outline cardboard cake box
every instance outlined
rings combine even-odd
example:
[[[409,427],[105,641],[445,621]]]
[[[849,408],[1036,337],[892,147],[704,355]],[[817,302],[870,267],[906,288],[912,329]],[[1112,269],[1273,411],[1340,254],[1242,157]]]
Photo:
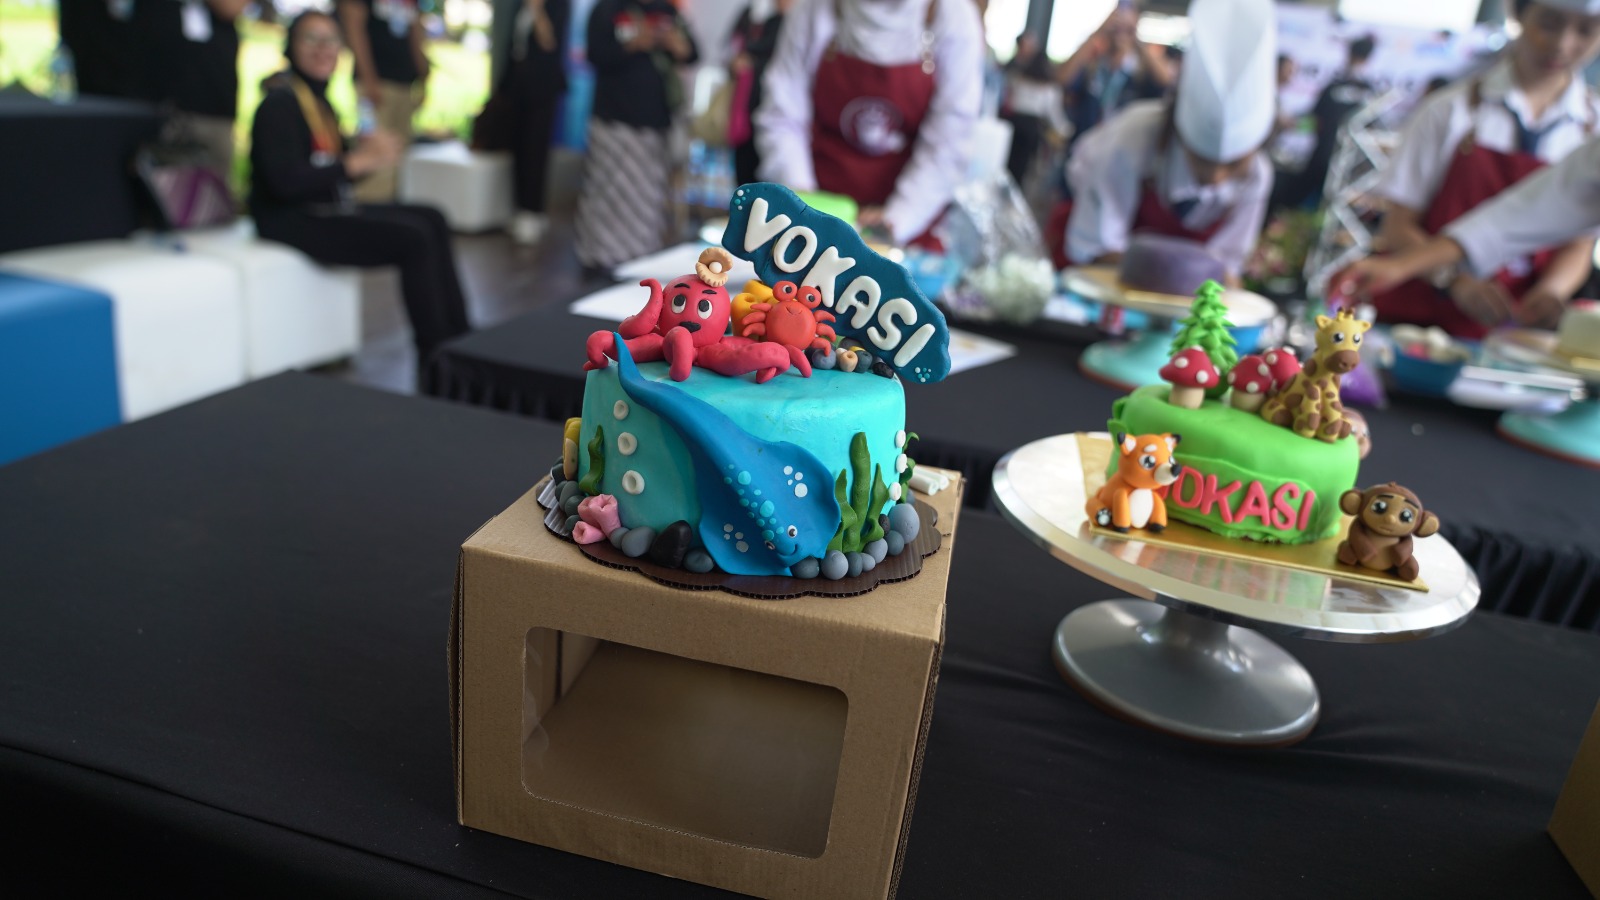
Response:
[[[1568,775],[1548,827],[1550,834],[1592,894],[1600,899],[1600,706],[1597,706]]]
[[[963,484],[953,472],[952,488],[925,500],[937,511],[942,544],[915,577],[851,597],[806,596],[778,601],[662,585],[636,572],[601,565],[544,527],[544,512],[531,491],[478,530],[461,548],[449,646],[458,819],[468,826],[664,875],[764,897],[883,898],[894,894],[903,857],[943,644],[945,595]]]

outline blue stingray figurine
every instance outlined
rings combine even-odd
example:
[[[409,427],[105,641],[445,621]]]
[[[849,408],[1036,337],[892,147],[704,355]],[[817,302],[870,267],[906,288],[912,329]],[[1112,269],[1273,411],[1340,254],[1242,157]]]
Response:
[[[698,533],[706,550],[725,573],[747,575],[788,575],[790,566],[803,559],[822,557],[841,520],[838,505],[831,490],[806,491],[806,485],[833,485],[834,477],[810,451],[791,443],[765,441],[750,435],[711,405],[672,386],[642,378],[621,336],[616,336],[619,381],[626,395],[673,427],[688,449],[699,486],[701,513]]]

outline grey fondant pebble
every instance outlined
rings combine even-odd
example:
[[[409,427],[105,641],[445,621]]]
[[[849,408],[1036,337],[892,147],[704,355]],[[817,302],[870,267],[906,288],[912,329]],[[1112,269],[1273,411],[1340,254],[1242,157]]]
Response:
[[[688,522],[679,520],[662,529],[654,540],[649,549],[649,557],[651,561],[669,568],[679,568],[692,543],[693,531]]]
[[[879,522],[881,527],[884,532],[889,532],[892,527],[889,518],[887,514],[881,514],[879,517]]]
[[[816,578],[821,572],[821,561],[815,558],[806,558],[795,563],[791,568],[791,574],[795,577],[805,579]]]
[[[631,558],[638,558],[648,552],[656,536],[655,530],[648,527],[641,527],[629,530],[623,537],[618,545],[619,549],[627,556]]]
[[[895,373],[892,367],[884,360],[879,359],[874,361],[869,370],[872,374],[882,377],[889,378],[895,378]]]
[[[866,373],[870,371],[873,364],[877,361],[875,356],[864,350],[857,350],[857,357],[856,372],[861,373]]]
[[[715,567],[712,558],[704,550],[692,549],[683,558],[683,568],[693,573],[708,573]]]
[[[862,571],[862,566],[863,554],[856,552],[845,553],[848,567],[848,577],[855,577],[860,575]]]
[[[842,551],[829,551],[826,557],[821,561],[820,570],[823,577],[832,580],[839,580],[846,577],[849,566],[848,561]]]
[[[561,503],[561,507],[565,515],[572,516],[577,514],[578,508],[584,497],[580,491],[575,493],[571,496],[566,497]],[[572,484],[572,482],[567,482],[567,484]]]
[[[576,497],[581,501],[583,494],[581,489],[576,481],[567,481],[562,482],[558,490],[558,500],[564,508],[569,498]]]
[[[814,370],[831,370],[837,367],[837,356],[832,346],[825,348],[813,348],[807,352],[807,356]]]
[[[904,537],[897,532],[890,530],[885,533],[885,540],[887,548],[887,552],[889,556],[897,556],[904,551],[906,544]]]
[[[613,546],[620,549],[622,540],[630,530],[624,526],[619,526],[608,535],[608,539]]]
[[[871,557],[874,563],[881,563],[888,553],[888,545],[885,539],[880,539],[868,543],[863,549],[866,554]]]
[[[920,520],[913,505],[909,503],[900,503],[891,509],[889,516],[892,529],[900,534],[909,542],[914,541],[920,532]]]
[[[868,553],[864,552],[860,554],[862,573],[873,571],[878,562]]]
[[[581,518],[574,514],[568,516],[564,525],[564,535],[570,535]]]
[[[550,474],[553,484],[559,485],[565,482],[564,467],[563,463],[559,462],[550,470]]]

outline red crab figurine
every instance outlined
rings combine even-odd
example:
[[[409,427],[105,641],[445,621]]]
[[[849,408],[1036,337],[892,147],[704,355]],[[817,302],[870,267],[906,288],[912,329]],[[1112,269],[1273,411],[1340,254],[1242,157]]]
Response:
[[[665,289],[655,278],[639,282],[650,289],[650,299],[640,312],[624,320],[615,331],[622,336],[636,362],[667,360],[672,381],[685,381],[694,365],[731,377],[756,372],[756,383],[764,383],[794,365],[808,378],[812,368],[801,350],[780,343],[758,342],[746,337],[725,334],[731,317],[731,300],[723,285],[733,259],[722,248],[708,248],[701,256],[696,274],[681,276]],[[586,370],[606,368],[616,352],[614,332],[605,329],[592,333],[586,343]],[[719,273],[713,263],[722,266]]]
[[[767,342],[777,343],[803,352],[808,349],[823,349],[831,346],[836,331],[826,322],[836,321],[833,313],[817,310],[822,302],[821,292],[813,286],[797,286],[794,282],[783,281],[773,285],[773,300],[752,305],[752,312],[745,316],[743,334]]]

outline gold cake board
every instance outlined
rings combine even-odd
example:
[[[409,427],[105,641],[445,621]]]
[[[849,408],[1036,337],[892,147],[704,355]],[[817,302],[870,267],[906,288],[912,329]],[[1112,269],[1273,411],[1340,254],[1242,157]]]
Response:
[[[1351,517],[1343,515],[1339,531],[1336,535],[1311,543],[1293,545],[1242,540],[1227,537],[1174,520],[1164,531],[1156,533],[1140,530],[1125,534],[1091,524],[1087,525],[1095,534],[1123,540],[1135,540],[1154,545],[1188,550],[1236,560],[1259,562],[1377,584],[1427,592],[1428,588],[1424,580],[1404,581],[1390,574],[1337,562],[1337,550],[1347,533]],[[1105,485],[1114,447],[1109,439],[1079,432],[1077,438],[1086,492],[1091,497]]]

